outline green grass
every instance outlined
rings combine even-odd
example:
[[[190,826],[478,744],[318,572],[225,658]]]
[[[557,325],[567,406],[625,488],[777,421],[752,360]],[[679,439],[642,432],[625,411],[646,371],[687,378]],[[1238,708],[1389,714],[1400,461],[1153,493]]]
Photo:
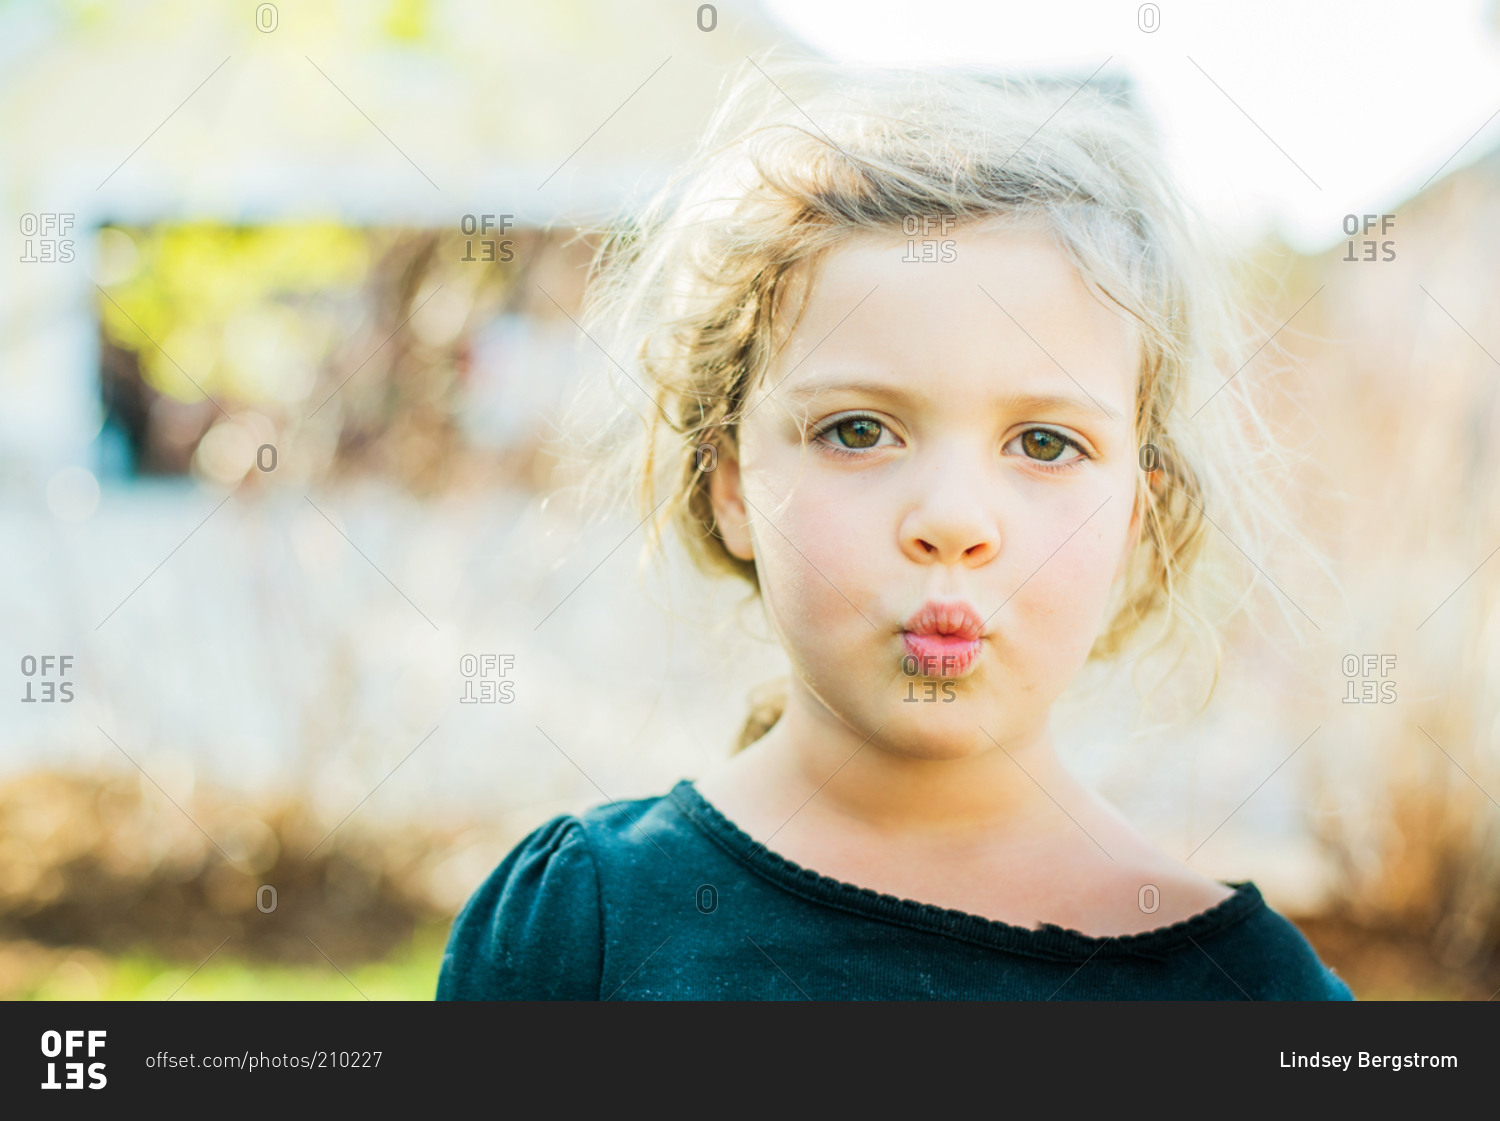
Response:
[[[382,961],[351,965],[340,962],[342,970],[329,963],[282,965],[250,962],[216,954],[194,973],[194,964],[167,962],[146,953],[109,957],[88,950],[58,957],[23,978],[11,997],[41,1000],[91,999],[114,1000],[357,1000],[428,1000],[433,999],[447,930],[444,926],[419,930],[408,945]]]

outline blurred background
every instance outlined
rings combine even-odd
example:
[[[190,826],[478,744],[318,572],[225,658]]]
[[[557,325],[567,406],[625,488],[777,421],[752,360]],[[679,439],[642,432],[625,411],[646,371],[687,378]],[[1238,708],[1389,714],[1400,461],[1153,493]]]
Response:
[[[513,843],[552,814],[659,792],[727,756],[756,685],[785,668],[736,586],[707,584],[675,557],[646,567],[632,514],[590,518],[575,497],[564,408],[581,392],[608,395],[601,356],[576,325],[597,228],[642,201],[683,160],[725,77],[749,56],[985,66],[1070,81],[1110,80],[1156,121],[1192,199],[1243,259],[1244,306],[1263,310],[1268,342],[1244,369],[1299,462],[1291,500],[1333,576],[1293,554],[1247,557],[1302,630],[1244,627],[1231,635],[1219,693],[1201,717],[1162,725],[1142,714],[1127,673],[1094,673],[1057,716],[1068,759],[1167,850],[1220,879],[1254,879],[1363,997],[1489,999],[1500,987],[1500,502],[1500,282],[1500,43],[1490,2],[1401,6],[1077,3],[1039,10],[957,2],[490,3],[462,0],[203,4],[0,1],[0,213],[10,230],[0,268],[0,715],[0,996],[12,998],[430,998],[451,916]]]

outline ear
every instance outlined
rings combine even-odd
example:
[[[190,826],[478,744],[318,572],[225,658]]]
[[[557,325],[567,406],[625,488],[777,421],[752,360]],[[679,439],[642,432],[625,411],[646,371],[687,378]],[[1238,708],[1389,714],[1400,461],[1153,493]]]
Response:
[[[717,530],[731,555],[741,560],[754,560],[754,551],[746,506],[742,497],[740,464],[732,448],[722,447],[716,467],[709,475],[709,493]]]

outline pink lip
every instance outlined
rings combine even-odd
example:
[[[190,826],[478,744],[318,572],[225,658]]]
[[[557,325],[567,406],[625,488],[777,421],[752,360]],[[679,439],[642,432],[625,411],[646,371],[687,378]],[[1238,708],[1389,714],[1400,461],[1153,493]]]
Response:
[[[967,672],[981,651],[985,623],[973,606],[961,601],[929,601],[907,620],[902,635],[907,656],[902,659],[902,669],[908,676],[957,677]]]

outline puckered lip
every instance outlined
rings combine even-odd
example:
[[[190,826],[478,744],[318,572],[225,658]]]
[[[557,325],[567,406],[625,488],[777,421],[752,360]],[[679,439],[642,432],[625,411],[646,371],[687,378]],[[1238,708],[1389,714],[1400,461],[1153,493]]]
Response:
[[[947,635],[970,641],[977,641],[984,636],[984,619],[971,604],[963,600],[929,600],[907,619],[903,629],[908,633],[916,635]]]

